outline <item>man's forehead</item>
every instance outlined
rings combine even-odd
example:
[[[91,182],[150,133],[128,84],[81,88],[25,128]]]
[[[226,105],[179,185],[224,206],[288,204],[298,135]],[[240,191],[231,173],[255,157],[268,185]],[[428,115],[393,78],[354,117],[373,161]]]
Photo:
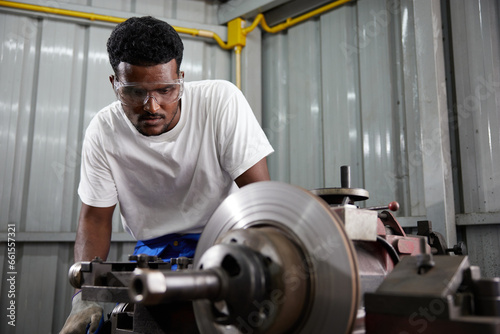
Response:
[[[139,65],[134,65],[125,62],[121,62],[118,66],[118,75],[121,80],[128,82],[168,82],[174,80],[178,78],[177,72],[177,68],[175,59],[167,63],[152,65],[145,66]]]

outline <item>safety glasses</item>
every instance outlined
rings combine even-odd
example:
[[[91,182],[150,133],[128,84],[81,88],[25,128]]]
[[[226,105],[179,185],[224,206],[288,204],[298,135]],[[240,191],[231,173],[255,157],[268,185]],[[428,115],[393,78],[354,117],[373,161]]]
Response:
[[[167,105],[178,101],[182,97],[184,80],[181,76],[181,78],[168,82],[140,82],[142,83],[134,82],[129,82],[123,83],[116,80],[114,82],[114,87],[116,95],[123,105],[136,107],[145,105],[152,96],[159,105]]]

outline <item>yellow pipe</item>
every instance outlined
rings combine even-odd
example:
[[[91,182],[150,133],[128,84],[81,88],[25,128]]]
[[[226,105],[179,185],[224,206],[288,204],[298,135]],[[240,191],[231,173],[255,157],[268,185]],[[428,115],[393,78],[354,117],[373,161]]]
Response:
[[[126,20],[126,19],[118,17],[96,14],[56,8],[36,5],[7,1],[0,1],[0,6],[45,13],[81,18],[93,21],[101,21],[115,23],[120,23]],[[187,28],[172,26],[177,32],[197,36],[212,38],[218,43],[221,48],[230,49],[227,44],[223,42],[221,38],[216,33],[207,30]]]
[[[222,48],[226,50],[232,49],[234,47],[230,46],[224,42],[222,40],[218,35],[214,33],[213,36],[213,37],[219,45]]]
[[[242,46],[239,45],[235,47],[236,65],[236,74],[235,72],[236,78],[236,86],[241,89],[241,56]]]
[[[28,4],[8,1],[0,1],[0,5],[6,7],[47,13],[88,19],[93,21],[96,20],[117,23],[123,22],[125,19],[117,17],[88,13],[62,9],[50,7]]]
[[[284,22],[273,27],[269,27],[265,21],[264,15],[261,13],[257,15],[254,21],[250,26],[243,29],[243,34],[247,34],[256,28],[260,22],[262,27],[266,32],[275,33],[286,29],[290,27],[306,20],[319,14],[323,13],[353,0],[340,0],[328,4],[317,9],[302,15],[296,18],[289,18]]]
[[[243,35],[243,41],[247,34],[254,30],[258,25],[260,23],[263,29],[267,32],[271,33],[275,33],[286,29],[290,27],[306,20],[317,15],[325,12],[342,5],[353,0],[340,0],[333,2],[307,13],[296,18],[288,18],[285,22],[272,27],[269,27],[265,20],[263,13],[258,14],[250,26],[246,27],[241,30],[241,34]],[[235,48],[236,58],[236,75],[237,87],[241,88],[241,52],[242,46],[238,44]]]

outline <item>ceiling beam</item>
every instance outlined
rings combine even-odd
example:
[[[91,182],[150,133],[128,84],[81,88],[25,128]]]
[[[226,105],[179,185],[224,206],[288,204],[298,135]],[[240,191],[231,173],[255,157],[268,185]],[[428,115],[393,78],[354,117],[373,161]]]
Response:
[[[234,19],[239,17],[245,19],[249,19],[254,18],[257,14],[262,13],[288,2],[293,0],[251,0],[253,1],[245,0],[230,0],[220,5],[218,9],[218,20],[219,24],[225,24],[230,21]]]

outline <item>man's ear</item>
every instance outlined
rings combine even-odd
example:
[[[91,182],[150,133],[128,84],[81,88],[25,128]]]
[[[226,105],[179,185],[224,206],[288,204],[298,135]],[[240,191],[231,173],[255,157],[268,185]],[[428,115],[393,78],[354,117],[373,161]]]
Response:
[[[114,91],[115,87],[115,76],[111,74],[109,77],[109,82],[111,82],[111,88],[112,86]]]

